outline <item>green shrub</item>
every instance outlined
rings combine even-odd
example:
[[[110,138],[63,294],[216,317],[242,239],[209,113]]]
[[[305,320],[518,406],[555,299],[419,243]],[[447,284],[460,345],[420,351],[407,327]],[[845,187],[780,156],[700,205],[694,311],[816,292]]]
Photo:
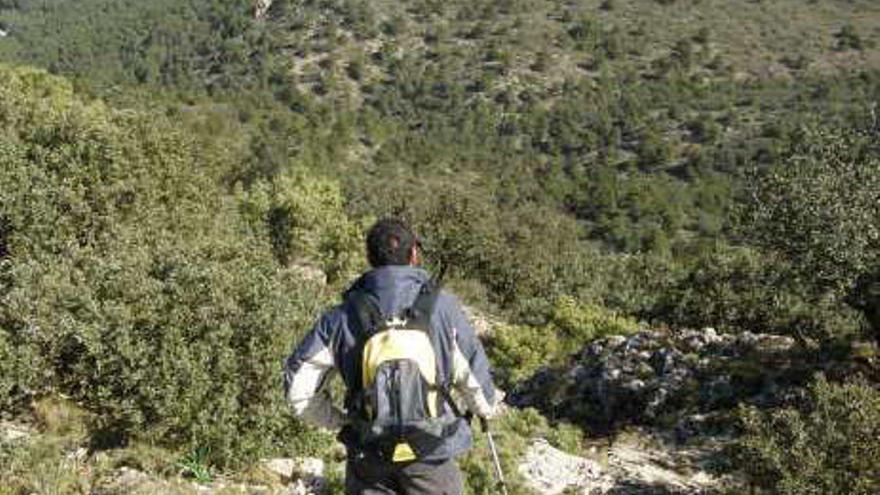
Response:
[[[880,416],[880,392],[867,382],[858,380],[842,384],[830,383],[821,375],[810,387],[808,404],[800,409],[786,408],[765,413],[755,408],[742,408],[740,415],[745,434],[734,447],[734,464],[746,473],[754,484],[771,492],[786,495],[866,495],[880,492]]]
[[[349,220],[344,211],[344,200],[339,184],[331,180],[311,176],[301,171],[282,173],[271,183],[260,181],[253,185],[247,193],[239,193],[243,211],[255,230],[267,235],[271,240],[276,258],[284,267],[294,263],[314,263],[326,274],[329,282],[335,284],[347,281],[366,265],[363,253],[364,225]]]
[[[3,363],[2,389],[36,396],[62,392],[95,413],[91,442],[97,447],[142,440],[186,451],[202,448],[211,453],[206,462],[219,466],[247,462],[270,452],[315,450],[315,438],[293,419],[282,396],[280,362],[326,300],[322,290],[290,269],[279,268],[267,238],[253,234],[236,198],[224,195],[215,172],[226,166],[204,159],[216,154],[197,149],[193,141],[159,115],[112,111],[99,102],[88,102],[76,97],[67,82],[38,71],[0,69],[0,153],[5,165],[0,171],[0,215],[8,225],[0,289],[0,353],[16,357]],[[297,235],[307,240],[349,235],[320,220],[324,202],[302,199],[305,222]],[[32,356],[27,373],[18,359]],[[284,196],[297,205],[296,189]]]
[[[492,363],[496,378],[501,386],[507,388],[512,386],[535,373],[540,367],[551,366],[561,353],[561,345],[555,328],[550,326],[532,327],[513,325],[499,325],[494,328],[487,345],[487,352]]]
[[[0,327],[0,411],[9,411],[19,409],[29,397],[30,392],[34,386],[38,375],[33,364],[38,362],[31,346],[13,341],[10,332]]]
[[[399,214],[408,219],[425,239],[425,253],[429,267],[436,270],[446,267],[456,274],[477,280],[490,291],[491,300],[530,323],[546,321],[555,299],[565,294],[578,293],[582,288],[596,284],[595,272],[601,272],[601,263],[593,248],[578,242],[579,228],[576,221],[551,208],[530,201],[508,210],[499,207],[492,202],[491,191],[481,188],[470,189],[458,183],[445,180],[423,180],[416,184],[395,182],[385,180],[366,192],[365,205],[357,205],[359,212],[369,211],[378,215]]]
[[[821,305],[828,300],[832,306],[848,302],[871,318],[872,304],[859,301],[872,299],[870,294],[859,293],[872,285],[864,279],[877,271],[880,263],[880,155],[876,146],[875,131],[870,129],[805,127],[798,133],[785,161],[752,176],[749,198],[741,212],[740,232],[756,245],[779,256],[785,263],[789,275],[810,304]]]
[[[834,49],[839,51],[854,50],[860,51],[864,49],[866,44],[862,39],[855,28],[852,24],[845,24],[834,36],[836,39],[836,43]]]
[[[637,323],[630,318],[620,315],[614,311],[592,303],[581,303],[570,297],[563,297],[557,300],[553,314],[552,322],[560,331],[566,342],[569,351],[576,351],[591,340],[611,335],[621,335],[633,333],[637,330]]]
[[[541,326],[501,325],[495,328],[488,341],[487,351],[501,385],[509,387],[530,376],[540,368],[558,365],[570,354],[578,351],[591,340],[614,334],[629,334],[637,330],[637,322],[598,305],[581,303],[570,297],[562,297],[556,301],[552,314],[550,323]]]
[[[799,287],[797,278],[793,277],[784,260],[767,261],[768,257],[752,249],[718,246],[687,261],[684,276],[661,292],[652,310],[652,317],[674,325],[695,328],[709,326],[728,331],[748,331],[791,335],[801,338],[830,338],[834,335],[852,334],[859,329],[858,316],[833,300],[811,298]]]
[[[804,285],[816,292],[842,293],[849,289],[857,276],[875,267],[880,259],[880,172],[880,158],[872,131],[868,130],[806,127],[799,132],[784,162],[751,177],[750,198],[741,214],[741,234],[757,245],[781,254],[788,260]]]

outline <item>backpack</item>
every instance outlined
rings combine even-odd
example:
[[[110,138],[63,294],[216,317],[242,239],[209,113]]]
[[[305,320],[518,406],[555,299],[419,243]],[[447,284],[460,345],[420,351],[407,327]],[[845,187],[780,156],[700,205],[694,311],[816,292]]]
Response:
[[[389,319],[382,317],[375,296],[367,292],[354,293],[351,301],[360,324],[360,330],[354,351],[357,378],[350,404],[349,414],[355,429],[359,446],[390,462],[412,461],[429,454],[441,444],[458,419],[459,412],[449,395],[449,384],[442,381],[440,357],[434,345],[435,340],[430,322],[430,317],[440,291],[436,283],[431,282],[424,284],[412,307]],[[449,403],[454,415],[444,414],[443,403]]]

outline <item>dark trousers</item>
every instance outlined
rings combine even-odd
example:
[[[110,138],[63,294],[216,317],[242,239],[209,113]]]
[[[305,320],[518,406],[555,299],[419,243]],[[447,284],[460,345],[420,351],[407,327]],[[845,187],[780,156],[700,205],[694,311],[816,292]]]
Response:
[[[462,474],[453,459],[438,462],[418,461],[403,463],[389,463],[376,459],[365,458],[355,459],[349,458],[346,469],[346,495],[367,495],[390,494],[419,495],[462,495]]]

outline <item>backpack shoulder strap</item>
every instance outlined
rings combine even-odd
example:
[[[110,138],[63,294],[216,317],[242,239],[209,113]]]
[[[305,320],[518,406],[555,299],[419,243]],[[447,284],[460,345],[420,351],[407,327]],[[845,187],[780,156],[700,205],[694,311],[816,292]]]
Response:
[[[434,280],[430,280],[423,284],[412,306],[406,311],[404,315],[412,327],[422,329],[430,334],[432,332],[430,324],[430,320],[440,294],[440,286]]]
[[[379,309],[378,302],[374,294],[363,290],[352,293],[349,297],[348,302],[351,306],[357,327],[354,333],[355,339],[355,347],[352,355],[354,359],[354,372],[352,378],[353,382],[348,392],[347,407],[351,410],[360,408],[360,401],[363,390],[363,377],[361,372],[363,363],[363,350],[367,341],[383,324],[383,318]]]
[[[430,335],[434,332],[430,324],[431,316],[441,293],[441,288],[440,283],[432,279],[425,283],[422,287],[413,305],[407,312],[407,317],[410,321],[410,326],[424,330]],[[445,381],[435,384],[434,387],[438,393],[440,400],[447,403],[455,416],[468,418],[460,409],[451,395],[451,389],[450,376]],[[440,376],[440,370],[438,369],[438,376]]]
[[[364,291],[359,291],[349,295],[349,304],[351,304],[358,324],[358,335],[369,335],[375,332],[383,323],[383,318],[381,314],[376,296],[370,292]]]

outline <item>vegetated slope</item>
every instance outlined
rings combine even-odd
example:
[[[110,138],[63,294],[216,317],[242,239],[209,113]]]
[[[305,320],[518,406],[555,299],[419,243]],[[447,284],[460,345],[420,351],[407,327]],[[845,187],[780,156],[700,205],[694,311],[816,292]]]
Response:
[[[32,399],[62,393],[94,414],[89,431],[92,448],[116,447],[137,440],[184,449],[200,447],[210,449],[215,464],[235,464],[279,448],[309,448],[309,436],[288,413],[281,391],[280,361],[294,340],[301,337],[323,298],[323,290],[290,265],[281,262],[267,232],[267,209],[277,210],[274,217],[297,216],[284,230],[288,248],[308,253],[311,243],[321,243],[323,260],[334,250],[319,224],[332,223],[332,235],[345,249],[360,256],[355,243],[344,237],[350,227],[340,208],[339,188],[304,176],[271,194],[224,194],[218,177],[233,156],[199,142],[160,114],[113,110],[101,102],[81,99],[67,81],[33,69],[0,68],[0,154],[5,165],[0,173],[0,243],[3,247],[0,263],[0,408],[4,415],[23,411]]]
[[[0,54],[4,59],[43,67],[55,72],[84,79],[89,86],[106,87],[125,83],[156,84],[182,89],[229,82],[232,74],[226,72],[242,68],[235,62],[247,44],[241,38],[248,30],[250,8],[244,2],[160,1],[142,2],[123,0],[88,0],[84,1],[48,0],[39,2],[13,1],[0,3],[0,23],[9,33],[0,46]],[[247,73],[234,73],[238,80],[247,80]],[[250,60],[248,66],[256,66],[256,60]]]
[[[274,2],[264,23],[250,21],[251,2],[131,2],[105,0],[85,2],[9,3],[0,18],[13,34],[0,45],[3,56],[81,77],[85,84],[113,95],[112,84],[130,84],[191,93],[207,90],[217,98],[232,98],[241,118],[257,125],[254,163],[244,164],[240,177],[274,175],[292,158],[320,169],[345,172],[350,197],[365,199],[368,210],[386,197],[373,191],[389,183],[438,177],[440,189],[448,182],[466,183],[497,205],[531,203],[563,210],[581,221],[589,237],[620,251],[665,250],[684,234],[715,238],[726,224],[732,178],[748,164],[773,162],[785,149],[799,123],[810,118],[839,123],[866,112],[876,90],[878,7],[870,2],[625,2],[386,2],[356,1]],[[302,120],[333,135],[332,143],[304,144]]]
[[[684,233],[715,237],[724,226],[731,178],[753,163],[771,164],[783,152],[799,123],[812,118],[838,123],[865,112],[876,92],[876,34],[870,24],[880,13],[875,5],[825,3],[800,9],[798,2],[668,2],[410,2],[392,5],[381,2],[277,2],[267,22],[285,56],[286,69],[276,75],[285,85],[276,95],[296,109],[306,101],[330,102],[341,111],[362,116],[349,123],[356,137],[342,166],[363,186],[365,170],[385,181],[392,174],[444,177],[487,184],[497,202],[543,202],[561,208],[583,221],[591,237],[620,250],[661,249]],[[868,71],[862,80],[852,77],[861,70]]]
[[[233,464],[305,439],[279,403],[275,363],[317,310],[362,266],[360,229],[378,214],[403,213],[426,235],[430,267],[451,266],[451,286],[470,302],[500,310],[511,322],[489,343],[495,363],[510,364],[503,379],[516,382],[545,363],[562,363],[594,338],[631,329],[634,315],[678,326],[713,325],[726,332],[756,331],[792,334],[805,344],[855,335],[865,322],[858,311],[878,306],[869,296],[851,304],[845,291],[856,278],[871,288],[878,250],[870,181],[795,201],[829,180],[876,172],[874,104],[880,94],[876,42],[877,8],[873,2],[518,2],[276,2],[264,22],[252,22],[248,2],[2,2],[0,52],[6,60],[35,64],[72,76],[81,90],[37,72],[8,70],[5,102],[3,196],[0,224],[1,352],[5,355],[2,386],[10,409],[34,394],[64,391],[97,412],[100,441],[144,438],[177,448],[214,447],[217,462]],[[816,232],[816,203],[858,215],[840,228],[851,236],[849,261],[829,289],[797,260],[818,259],[837,267],[840,240]],[[757,219],[794,227],[780,230],[733,214],[744,188],[756,189]],[[761,190],[744,172],[754,168],[775,172]],[[331,285],[314,288],[303,281],[317,267]],[[160,362],[164,380],[146,380],[142,368]],[[490,480],[488,465],[474,461],[472,480]],[[95,94],[131,111],[108,111]],[[804,208],[774,208],[777,197]],[[776,233],[809,233],[792,243]],[[26,356],[45,356],[37,367],[28,367]]]
[[[791,308],[807,301],[794,279],[761,262],[754,248],[728,249],[738,197],[746,170],[784,165],[810,137],[800,129],[810,123],[845,128],[869,123],[880,88],[877,64],[877,6],[871,2],[624,1],[580,2],[479,2],[277,1],[262,22],[252,20],[250,2],[195,1],[134,6],[122,1],[83,2],[5,3],[0,18],[11,34],[0,43],[4,58],[40,64],[77,77],[78,84],[121,105],[160,106],[206,138],[238,143],[242,154],[220,179],[229,190],[274,182],[298,168],[341,178],[348,212],[357,217],[403,211],[433,239],[429,261],[454,267],[454,274],[470,281],[473,294],[533,322],[546,321],[556,299],[564,295],[608,304],[626,313],[678,324],[758,325],[757,330],[780,330],[797,318],[758,308],[781,279]],[[739,289],[717,306],[715,322],[699,311],[686,311],[664,294],[686,292],[694,277],[709,285],[720,281],[759,286],[761,298]],[[51,49],[41,39],[52,38],[61,48]]]
[[[618,71],[629,68],[649,76],[671,64],[663,61],[673,55],[693,73],[722,80],[735,73],[737,78],[758,78],[838,68],[849,70],[876,68],[877,19],[880,9],[870,2],[798,1],[761,2],[708,0],[702,1],[543,1],[459,2],[410,1],[401,3],[374,1],[322,2],[274,2],[269,22],[291,28],[286,42],[304,59],[297,65],[312,75],[328,67],[316,63],[326,58],[337,59],[368,58],[379,49],[440,62],[453,51],[474,82],[485,72],[495,72],[499,86],[554,84],[574,76],[595,76],[597,69],[607,67]],[[457,80],[465,73],[448,74]]]

